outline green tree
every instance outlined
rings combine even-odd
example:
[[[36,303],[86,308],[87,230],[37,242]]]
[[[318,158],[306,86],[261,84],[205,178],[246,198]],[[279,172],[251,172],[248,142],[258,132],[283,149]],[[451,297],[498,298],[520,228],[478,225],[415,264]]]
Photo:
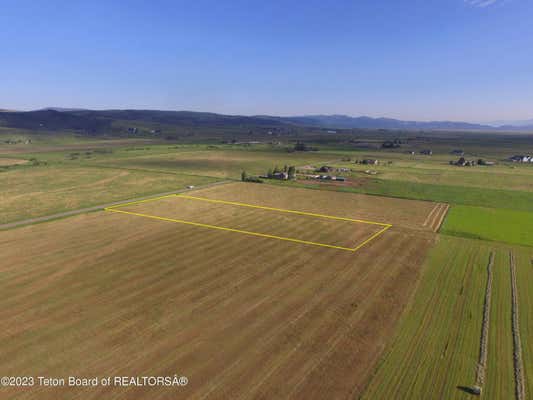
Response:
[[[296,170],[295,166],[290,166],[288,169],[288,179],[295,179],[296,171]]]
[[[246,181],[247,179],[247,175],[245,171],[242,171],[241,175],[241,179],[242,181]]]
[[[297,151],[306,151],[307,149],[306,144],[300,141],[297,141],[297,142],[294,147],[294,150]]]

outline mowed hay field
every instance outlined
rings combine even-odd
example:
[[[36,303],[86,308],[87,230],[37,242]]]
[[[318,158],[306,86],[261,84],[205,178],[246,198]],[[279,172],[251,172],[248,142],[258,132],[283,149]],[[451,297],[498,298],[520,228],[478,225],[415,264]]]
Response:
[[[141,171],[115,170],[108,168],[53,166],[46,166],[37,168],[26,168],[14,169],[0,174],[0,186],[2,190],[0,198],[0,224],[30,218],[76,209],[139,196],[182,189],[189,185],[200,185],[215,182],[215,178],[175,174],[164,174]]]
[[[483,387],[483,397],[489,399],[514,399],[515,387],[513,360],[513,343],[511,317],[511,278],[509,252],[514,253],[517,263],[520,329],[523,351],[523,362],[526,373],[526,387],[530,394],[533,382],[531,336],[531,307],[532,303],[531,290],[533,250],[529,248],[513,247],[483,241],[440,236],[438,244],[430,252],[417,293],[411,306],[402,319],[395,337],[363,396],[364,399],[468,399],[473,396],[464,390],[475,385],[480,346],[484,301],[488,276],[487,271],[490,253],[494,253],[493,276],[485,380]]]
[[[357,398],[391,336],[402,311],[414,293],[426,251],[436,238],[423,224],[432,205],[417,219],[420,230],[400,226],[404,213],[417,214],[399,202],[393,220],[398,224],[355,253],[351,252],[215,230],[111,212],[96,213],[0,232],[0,249],[4,261],[0,267],[0,317],[2,321],[0,369],[7,376],[19,375],[64,377],[185,375],[189,380],[187,387],[2,388],[2,396],[12,399],[103,398],[109,399],[250,398]],[[228,198],[234,190],[238,200],[308,211],[320,210],[322,192],[308,190],[305,197],[299,190],[257,185],[233,184],[189,194]],[[377,198],[363,200],[366,196],[330,193],[327,212],[339,216],[372,215]],[[287,222],[288,234],[295,236],[299,224]],[[268,218],[262,213],[249,216],[262,220]]]
[[[150,153],[145,155],[132,152],[131,156],[125,155],[116,159],[98,158],[92,161],[99,164],[120,168],[133,168],[157,171],[179,171],[185,173],[224,178],[239,179],[242,171],[246,170],[249,174],[266,174],[268,170],[277,166],[282,167],[286,165],[303,165],[311,163],[323,163],[340,158],[339,154],[323,152],[299,152],[289,153],[281,149],[270,148],[254,149],[238,148],[230,150],[224,149],[203,150],[199,149],[190,150],[184,149],[155,155]]]
[[[217,200],[231,201],[277,208],[324,214],[353,219],[359,219],[383,223],[391,224],[398,228],[406,228],[425,231],[432,230],[430,223],[433,219],[438,217],[434,209],[439,207],[439,203],[389,198],[375,196],[338,192],[311,190],[307,189],[257,184],[248,184],[236,182],[220,186],[202,189],[193,191],[194,196]]]
[[[522,343],[523,359],[525,379],[525,388],[527,398],[533,398],[533,303],[533,290],[532,286],[533,276],[533,250],[530,248],[522,248],[515,251],[517,274],[517,282],[519,301],[520,331]]]
[[[154,201],[142,202],[125,206],[111,208],[111,211],[125,214],[131,218],[149,218],[160,219],[166,222],[198,224],[200,227],[223,230],[236,230],[231,232],[242,234],[246,233],[253,236],[265,235],[274,236],[280,240],[304,241],[308,244],[313,244],[323,246],[336,246],[345,249],[352,249],[384,231],[388,226],[379,225],[371,223],[332,219],[335,217],[303,215],[276,209],[263,209],[238,203],[224,203],[207,201],[200,197],[190,197],[179,195],[171,195]],[[247,240],[249,236],[243,236],[242,240]]]

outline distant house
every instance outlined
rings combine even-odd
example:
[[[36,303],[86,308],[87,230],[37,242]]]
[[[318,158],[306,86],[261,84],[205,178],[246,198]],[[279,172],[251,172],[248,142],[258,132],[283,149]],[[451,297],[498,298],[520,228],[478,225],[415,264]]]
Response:
[[[422,150],[420,153],[424,155],[431,155],[433,154],[432,150],[428,149],[424,149],[426,150]]]
[[[346,181],[346,178],[344,177],[330,175],[326,175],[322,174],[320,175],[307,175],[305,176],[309,179],[321,180],[325,180],[342,181],[342,182]]]
[[[362,162],[362,164],[369,165],[378,165],[379,163],[380,162],[376,159],[364,159]]]
[[[532,163],[533,161],[533,157],[532,157],[528,155],[515,155],[511,157],[510,158],[509,160],[513,162],[524,163]]]
[[[334,168],[329,166],[323,166],[318,169],[318,172],[329,172],[334,170]]]
[[[288,173],[286,172],[275,172],[277,173],[273,173],[272,176],[273,179],[286,180],[288,179]]]
[[[462,156],[464,156],[464,154],[465,154],[463,150],[459,149],[456,149],[451,151],[451,154]]]
[[[491,166],[495,164],[495,163],[491,161],[487,161],[483,159],[478,159],[477,163],[478,165],[487,166]]]
[[[476,161],[472,160],[467,160],[463,157],[456,161],[450,161],[451,166],[452,165],[461,166],[463,167],[466,166],[474,166],[476,165]]]
[[[398,139],[396,139],[392,141],[390,140],[388,140],[382,143],[382,148],[390,149],[393,148],[399,148],[401,145],[401,141]]]

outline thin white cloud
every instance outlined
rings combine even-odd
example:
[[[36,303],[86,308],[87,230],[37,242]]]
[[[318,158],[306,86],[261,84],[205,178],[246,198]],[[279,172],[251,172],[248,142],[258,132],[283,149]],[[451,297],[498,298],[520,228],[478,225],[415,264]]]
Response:
[[[502,4],[506,2],[506,0],[464,0],[465,2],[466,3],[472,6],[476,7],[483,8],[499,4]]]

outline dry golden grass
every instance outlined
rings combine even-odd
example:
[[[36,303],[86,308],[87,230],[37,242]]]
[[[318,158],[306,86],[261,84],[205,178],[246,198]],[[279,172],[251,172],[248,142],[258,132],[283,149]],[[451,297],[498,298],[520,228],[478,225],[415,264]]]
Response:
[[[0,166],[4,166],[17,165],[28,163],[28,160],[24,159],[6,158],[0,158]]]
[[[352,398],[360,393],[395,327],[398,317],[414,291],[426,251],[434,239],[433,233],[408,229],[397,226],[356,253],[237,234],[108,212],[100,212],[32,226],[0,232],[0,250],[3,260],[0,270],[0,309],[2,354],[0,366],[3,375],[82,376],[112,376],[185,375],[190,379],[187,387],[71,388],[4,388],[2,395],[12,399],[36,399],[81,398],[87,399],[274,398]],[[325,211],[338,216],[377,215],[379,198],[329,193],[329,202],[321,192],[238,184],[194,192],[194,194],[309,211]],[[392,200],[399,208],[385,213],[398,222],[425,210]],[[259,225],[268,221],[263,211],[247,217]],[[300,224],[290,219],[284,229],[294,236]],[[427,214],[415,218],[423,223]],[[238,209],[236,219],[245,218]]]
[[[175,174],[161,174],[138,171],[129,171],[78,166],[69,167],[61,166],[42,166],[44,167],[14,169],[0,174],[0,185],[2,192],[0,199],[0,224],[68,211],[100,204],[157,193],[181,189],[189,185],[200,185],[214,182],[216,179]]]
[[[231,229],[240,231],[232,233],[240,235],[242,240],[249,240],[250,236],[243,232],[260,235],[271,235],[285,239],[300,240],[330,246],[337,246],[352,249],[379,234],[384,229],[384,225],[343,220],[337,220],[328,216],[321,217],[317,216],[297,214],[278,210],[268,210],[247,206],[223,203],[215,203],[181,196],[171,195],[159,200],[112,208],[113,212],[132,213],[124,215],[135,218],[165,218],[167,222],[202,224],[211,226],[215,229]]]
[[[228,201],[233,201],[287,209],[295,209],[308,212],[333,215],[341,217],[374,221],[411,229],[432,231],[431,227],[423,225],[425,221],[437,203],[424,201],[418,201],[349,193],[325,191],[317,191],[306,189],[245,183],[233,183],[218,187],[208,188],[195,191],[195,196]]]

